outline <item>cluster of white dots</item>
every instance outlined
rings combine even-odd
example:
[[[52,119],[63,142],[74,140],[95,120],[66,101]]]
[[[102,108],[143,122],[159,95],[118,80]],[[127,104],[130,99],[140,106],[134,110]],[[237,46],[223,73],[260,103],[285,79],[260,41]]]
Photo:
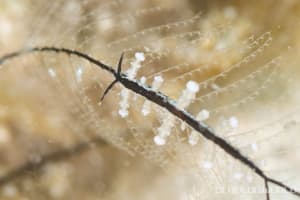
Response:
[[[170,114],[167,111],[160,114],[161,120],[162,118],[161,124],[156,130],[156,134],[153,139],[155,144],[159,146],[165,145],[167,138],[172,134],[172,130],[175,125],[176,118]],[[180,109],[185,109],[196,99],[196,95],[200,90],[200,85],[196,82],[191,80],[186,83],[186,87],[182,92],[175,105]],[[141,52],[135,53],[135,57],[134,61],[130,63],[130,68],[126,72],[128,78],[132,79],[136,78],[138,70],[142,67],[142,63],[145,59],[145,55]],[[129,114],[129,109],[130,91],[126,89],[122,89],[120,93],[121,99],[119,103],[119,109],[118,113],[122,118],[126,118]],[[160,75],[154,77],[151,86],[154,91],[159,91],[164,82],[164,78]],[[188,143],[192,146],[198,144],[200,137],[199,133],[193,129],[189,134],[188,139]],[[207,109],[203,109],[196,115],[196,119],[201,122],[208,120],[210,117],[210,113]],[[148,116],[151,112],[151,101],[145,100],[141,110],[142,116]],[[233,129],[237,129],[239,126],[239,120],[234,116],[230,116],[225,122]],[[146,77],[140,77],[140,83],[145,84],[147,80]],[[203,168],[211,168],[212,164],[205,163]],[[185,130],[186,126],[183,121],[181,125],[181,130]],[[82,73],[79,68],[76,74],[79,78]],[[216,85],[214,85],[215,90],[220,88]],[[50,76],[52,74],[50,70],[49,72]],[[254,146],[251,148],[256,149],[256,147]]]
[[[168,113],[164,113],[165,116],[161,125],[157,130],[158,134],[154,137],[154,140],[155,144],[161,146],[161,145],[165,145],[166,141],[166,138],[171,134],[171,130],[173,127],[175,123],[176,118]],[[198,92],[200,88],[198,84],[196,82],[192,81],[188,81],[185,88],[182,93],[178,100],[177,104],[177,108],[184,109],[190,105],[196,97],[196,93]]]
[[[152,84],[152,88],[154,91],[158,91],[161,86],[162,86],[164,79],[160,76],[155,76]],[[142,110],[142,114],[145,116],[149,115],[151,111],[151,105],[150,101],[148,101],[146,100],[143,105]],[[146,79],[141,79],[141,83],[142,83],[146,82],[144,80]]]
[[[83,70],[83,68],[84,67],[80,66],[76,69],[75,74],[76,80],[79,84],[82,80]],[[48,75],[52,78],[56,78],[57,76],[56,70],[50,67],[49,69],[48,67]]]
[[[138,71],[141,67],[142,66],[141,63],[145,60],[145,56],[144,53],[140,52],[136,52],[138,53],[135,53],[135,59],[134,61],[129,64],[131,64],[129,69],[126,72],[128,78],[133,79],[135,78]],[[128,116],[129,115],[129,111],[128,110],[130,106],[129,101],[130,97],[130,93],[129,90],[125,89],[122,89],[120,93],[121,99],[120,103],[119,104],[120,107],[118,112],[121,117],[124,118]]]
[[[238,121],[237,117],[233,116],[229,118],[229,124],[231,128],[235,129],[239,127],[239,119]]]
[[[174,128],[176,118],[172,115],[167,112],[161,113],[162,121],[161,126],[157,128],[157,134],[154,138],[154,143],[159,146],[165,145],[167,137],[170,136],[173,126]],[[189,81],[186,83],[186,87],[183,91],[176,104],[178,108],[183,109],[187,108],[191,103],[195,100],[197,92],[199,92],[200,88],[199,84],[194,81]],[[127,76],[133,80],[135,78],[138,71],[141,67],[141,63],[145,60],[144,54],[139,52],[135,54],[135,60],[131,62],[131,66],[126,72]],[[128,117],[129,111],[128,113],[130,96],[129,90],[123,89],[120,93],[121,98],[119,111],[119,115],[123,118]],[[193,146],[197,144],[200,138],[199,132],[192,130],[188,137],[188,143]],[[163,76],[155,76],[151,86],[154,91],[158,91],[161,87],[164,81]],[[207,109],[202,109],[196,116],[197,121],[207,121],[210,117],[210,113]],[[145,100],[141,111],[143,116],[148,116],[151,112],[151,101]],[[239,126],[239,120],[234,116],[230,116],[226,122],[232,129],[237,129]],[[206,160],[202,161],[204,162],[199,163],[200,167],[205,170],[211,170],[213,167],[213,162]],[[78,67],[75,73],[77,82],[82,82],[82,77],[83,71],[82,67]],[[57,76],[56,71],[52,68],[48,68],[48,73],[50,77],[54,78]],[[243,178],[244,174],[237,172],[232,175],[235,180],[240,180]],[[250,145],[253,152],[259,151],[256,143]],[[147,82],[145,77],[141,77],[140,81],[143,85]],[[185,124],[186,123],[182,122],[181,127],[182,130],[185,130]],[[250,182],[251,177],[247,176],[246,179]],[[212,88],[218,89],[217,84]]]

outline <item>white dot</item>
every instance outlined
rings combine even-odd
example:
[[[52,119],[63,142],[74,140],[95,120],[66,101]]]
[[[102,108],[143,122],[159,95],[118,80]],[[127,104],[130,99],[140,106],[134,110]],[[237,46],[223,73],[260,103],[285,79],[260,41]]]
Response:
[[[145,78],[147,77],[143,76],[140,78],[140,82],[143,84],[145,84],[147,79]]]
[[[197,137],[189,137],[189,140],[188,141],[191,146],[195,146],[198,142],[199,138]]]
[[[162,82],[161,83],[165,80],[161,77],[163,76],[155,76],[154,79],[154,81],[158,82]]]
[[[200,88],[199,87],[198,83],[197,83],[194,81],[188,81],[186,85],[187,89],[190,91],[194,93],[198,92]]]
[[[259,151],[258,150],[258,147],[256,143],[252,143],[254,144],[251,144],[251,149],[255,152]]]
[[[76,76],[77,82],[81,82],[82,80],[82,76],[83,70],[80,66],[76,71]]]
[[[53,77],[56,77],[56,73],[54,69],[50,68],[48,69],[48,73],[51,77],[55,78]]]
[[[213,163],[209,161],[204,161],[202,165],[203,168],[206,169],[212,169],[213,167]]]
[[[236,173],[234,173],[233,178],[237,180],[241,180],[243,178],[243,174],[238,172]]]
[[[231,127],[235,129],[238,128],[239,124],[239,122],[237,118],[233,116],[234,117],[230,117],[229,119],[229,123]]]
[[[201,121],[205,121],[205,120],[209,119],[210,115],[210,112],[208,110],[204,109],[200,111],[197,116],[197,120]]]
[[[123,109],[120,109],[118,112],[121,117],[124,118],[128,116],[128,111]]]
[[[140,62],[145,60],[145,56],[143,52],[136,52],[135,55],[136,60]]]
[[[161,76],[155,76],[152,84],[152,89],[156,91],[160,88],[164,80]]]
[[[162,146],[166,144],[166,142],[165,138],[162,137],[158,135],[154,137],[154,143],[159,146]]]
[[[147,108],[143,108],[142,111],[143,116],[146,116],[150,114],[150,110]]]
[[[114,20],[112,18],[108,18],[106,19],[98,20],[98,29],[99,29],[104,32],[105,31],[107,31],[113,28]]]

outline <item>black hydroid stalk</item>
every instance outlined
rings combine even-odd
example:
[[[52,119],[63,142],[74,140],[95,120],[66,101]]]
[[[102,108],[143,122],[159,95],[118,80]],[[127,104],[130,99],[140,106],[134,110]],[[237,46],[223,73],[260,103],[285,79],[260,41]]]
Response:
[[[0,187],[20,177],[25,176],[31,173],[27,173],[30,172],[34,170],[38,170],[45,166],[46,164],[64,161],[73,157],[88,150],[89,150],[93,143],[99,146],[105,146],[108,144],[101,138],[94,138],[87,142],[84,142],[77,144],[70,148],[55,151],[42,156],[40,157],[42,158],[37,161],[31,161],[27,162],[19,167],[6,173],[5,175],[1,176],[0,177]]]
[[[287,186],[281,182],[273,179],[269,177],[253,162],[244,155],[237,149],[229,143],[224,139],[215,134],[214,130],[202,122],[198,121],[190,114],[184,110],[180,109],[165,95],[159,92],[155,91],[149,87],[135,80],[129,79],[125,73],[121,73],[121,66],[123,57],[123,53],[119,62],[117,71],[111,67],[83,53],[73,50],[63,48],[49,47],[37,47],[30,49],[13,53],[0,58],[0,63],[2,63],[9,59],[13,58],[20,55],[32,52],[51,52],[64,53],[70,55],[75,55],[85,59],[96,65],[100,68],[112,74],[116,79],[109,87],[107,90],[109,90],[117,81],[126,88],[144,97],[163,108],[167,110],[175,116],[179,118],[190,126],[206,139],[212,142],[222,149],[227,153],[240,162],[252,170],[265,181],[265,185],[267,200],[270,200],[269,193],[269,187],[268,183],[272,183],[278,186],[299,197],[300,197],[300,192],[297,191]]]
[[[270,193],[269,188],[269,184],[268,180],[265,179],[264,181],[266,192],[266,199],[269,200],[270,200]]]
[[[120,56],[119,62],[117,66],[117,76],[115,76],[116,78],[106,89],[103,94],[100,100],[102,102],[108,92],[112,89],[115,84],[119,81],[117,77],[119,77],[121,73],[121,69],[124,55],[124,53],[122,53],[121,58]]]
[[[100,100],[102,102],[106,95],[113,87],[118,81],[117,79],[115,80],[107,87],[102,96]]]

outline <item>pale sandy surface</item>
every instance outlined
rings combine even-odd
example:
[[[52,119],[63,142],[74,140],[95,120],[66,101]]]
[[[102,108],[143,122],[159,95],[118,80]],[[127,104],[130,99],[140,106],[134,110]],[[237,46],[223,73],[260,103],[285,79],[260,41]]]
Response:
[[[145,52],[146,59],[137,77],[147,76],[147,84],[151,84],[154,75],[163,75],[165,82],[160,91],[177,100],[189,79],[202,83],[198,99],[187,110],[196,115],[202,108],[211,111],[211,117],[207,122],[220,134],[258,164],[266,173],[300,190],[299,114],[300,42],[300,3],[296,0],[274,1],[269,0],[257,1],[148,1],[135,0],[121,1],[62,1],[26,0],[22,1],[0,0],[0,55],[29,46],[54,46],[77,49],[113,66],[117,63],[121,52],[127,52],[123,70],[128,68],[136,52]],[[37,169],[27,171],[0,188],[0,199],[26,200],[73,199],[101,200],[106,199],[178,199],[182,200],[207,199],[228,199],[265,199],[264,194],[241,194],[232,191],[220,194],[215,194],[221,187],[231,191],[237,187],[263,189],[263,182],[250,171],[208,142],[201,138],[197,146],[191,147],[186,141],[191,129],[180,130],[181,122],[177,120],[166,146],[160,147],[154,144],[153,139],[160,124],[162,109],[153,106],[151,114],[145,119],[140,112],[144,102],[142,97],[132,97],[130,116],[122,120],[118,114],[119,93],[122,88],[118,86],[108,95],[103,103],[98,103],[104,89],[113,78],[82,59],[61,54],[47,53],[38,53],[20,57],[5,63],[0,69],[0,177],[28,162],[38,162],[47,154],[76,146],[81,143],[90,143],[89,147],[71,157],[67,156],[60,161],[50,162]],[[238,127],[233,130],[226,123],[230,117],[238,118]],[[272,199],[294,199],[290,194],[272,194]],[[100,142],[94,138],[101,138],[109,144]]]

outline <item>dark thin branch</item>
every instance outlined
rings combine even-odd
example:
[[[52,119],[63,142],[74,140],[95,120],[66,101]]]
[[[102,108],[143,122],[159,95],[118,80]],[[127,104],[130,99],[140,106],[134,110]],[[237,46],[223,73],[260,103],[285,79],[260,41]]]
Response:
[[[117,70],[117,74],[120,75],[121,73],[123,60],[124,56],[124,51],[121,55],[121,56],[118,63]]]
[[[270,193],[269,188],[269,184],[267,180],[264,180],[266,192],[266,199],[269,200],[270,200]]]
[[[156,104],[167,110],[175,116],[179,118],[185,122],[189,125],[201,135],[208,140],[212,142],[222,149],[230,155],[252,170],[265,181],[265,186],[268,193],[269,190],[268,183],[272,183],[280,187],[285,189],[292,194],[296,196],[300,197],[300,193],[281,182],[273,179],[267,176],[255,163],[250,160],[237,149],[229,143],[224,139],[215,134],[212,129],[202,122],[198,121],[190,114],[184,110],[177,108],[176,104],[172,103],[167,96],[159,92],[154,91],[149,87],[140,83],[139,81],[129,79],[125,74],[118,72],[111,67],[102,63],[99,61],[83,53],[79,52],[75,50],[71,50],[63,48],[49,47],[37,47],[31,49],[10,54],[0,58],[0,63],[2,63],[9,59],[13,58],[20,55],[32,52],[49,52],[64,53],[70,55],[75,55],[85,59],[96,65],[100,68],[112,74],[116,79],[121,84],[128,89],[146,98]],[[121,68],[120,63],[117,70],[119,71]],[[267,198],[269,198],[269,194],[267,194]],[[123,55],[120,60],[121,62]]]
[[[286,190],[286,191],[291,193],[299,197],[300,197],[300,192],[295,190],[295,189],[292,188],[286,185],[281,182],[271,178],[267,178],[268,182],[272,183]]]
[[[100,100],[102,102],[106,95],[118,81],[117,79],[115,80],[107,87],[102,96]]]
[[[115,79],[106,89],[103,94],[100,100],[102,102],[106,95],[118,81],[118,79]],[[117,76],[119,77],[121,73],[122,65],[124,54],[125,53],[122,53],[117,66]]]
[[[88,142],[78,143],[80,144],[75,145],[71,148],[65,149],[50,153],[46,155],[42,155],[40,160],[38,161],[30,161],[19,167],[9,172],[5,175],[1,177],[0,178],[0,187],[1,187],[10,182],[20,177],[27,175],[28,173],[41,168],[47,164],[50,163],[56,162],[63,161],[81,153],[87,150],[91,147],[92,144],[102,145],[106,145],[107,144],[103,139],[99,138],[94,138],[96,139],[93,139]]]

